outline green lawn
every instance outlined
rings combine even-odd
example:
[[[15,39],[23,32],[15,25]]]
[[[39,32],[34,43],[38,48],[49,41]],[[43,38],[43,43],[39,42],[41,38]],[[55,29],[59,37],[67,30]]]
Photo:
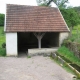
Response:
[[[4,27],[2,26],[0,26],[0,48],[1,48],[3,43],[5,42],[5,38]]]

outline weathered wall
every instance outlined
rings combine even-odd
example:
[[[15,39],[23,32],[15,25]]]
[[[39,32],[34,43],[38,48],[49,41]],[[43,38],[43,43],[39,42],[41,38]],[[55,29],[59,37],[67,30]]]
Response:
[[[70,35],[69,34],[68,32],[62,32],[64,33],[60,33],[59,38],[59,47],[61,45],[64,39],[68,39],[66,38]]]
[[[17,56],[18,52],[17,54],[17,33],[6,33],[6,52],[7,56]]]

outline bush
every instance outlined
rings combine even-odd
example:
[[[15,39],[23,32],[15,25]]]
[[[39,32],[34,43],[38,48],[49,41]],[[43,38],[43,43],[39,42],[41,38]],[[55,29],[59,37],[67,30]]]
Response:
[[[2,48],[5,48],[6,47],[6,43],[5,42],[2,44]]]
[[[0,56],[6,56],[6,49],[4,48],[0,48]]]
[[[0,26],[3,26],[4,24],[5,15],[0,13]]]

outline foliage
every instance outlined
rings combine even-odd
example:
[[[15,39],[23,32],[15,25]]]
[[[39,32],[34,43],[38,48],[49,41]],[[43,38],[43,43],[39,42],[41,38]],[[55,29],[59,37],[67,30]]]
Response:
[[[76,64],[80,66],[80,59],[75,56],[74,56],[73,52],[72,52],[67,48],[64,46],[63,46],[58,49],[58,53],[66,58],[71,61],[71,62]]]
[[[38,5],[41,6],[47,6],[48,0],[36,0]],[[49,5],[48,4],[48,6],[49,6]]]
[[[5,39],[4,28],[3,26],[0,26],[0,56],[6,56],[6,49],[1,47],[3,46],[1,45],[3,45],[4,48]]]
[[[6,48],[6,44],[5,41],[2,45],[2,48]]]
[[[4,48],[0,48],[0,56],[6,56],[6,49]]]
[[[68,41],[80,43],[80,25],[77,25],[76,27],[75,25],[72,31],[72,37],[71,35],[68,39]]]
[[[37,0],[38,5],[43,6],[50,6],[50,5],[53,1],[58,7],[65,8],[66,6],[65,2],[66,3],[69,1],[67,0]]]
[[[0,14],[0,26],[4,26],[4,22],[5,16],[4,14]]]
[[[78,7],[74,7],[74,9],[78,12],[79,12],[80,15],[80,6]]]
[[[0,48],[1,48],[3,43],[5,43],[5,36],[4,31],[4,27],[2,27],[4,26],[0,27]]]
[[[60,10],[68,26],[73,28],[75,26],[79,24],[80,24],[80,15],[72,8],[66,9],[60,8]]]
[[[60,8],[66,8],[66,3],[68,3],[68,0],[53,0],[54,3]]]

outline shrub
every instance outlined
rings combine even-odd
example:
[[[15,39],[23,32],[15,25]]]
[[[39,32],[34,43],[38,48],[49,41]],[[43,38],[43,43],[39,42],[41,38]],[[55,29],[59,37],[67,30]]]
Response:
[[[6,47],[6,43],[4,43],[6,42],[2,43],[2,48],[5,48]]]
[[[6,56],[6,49],[4,48],[0,48],[0,56]]]

